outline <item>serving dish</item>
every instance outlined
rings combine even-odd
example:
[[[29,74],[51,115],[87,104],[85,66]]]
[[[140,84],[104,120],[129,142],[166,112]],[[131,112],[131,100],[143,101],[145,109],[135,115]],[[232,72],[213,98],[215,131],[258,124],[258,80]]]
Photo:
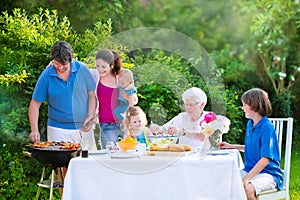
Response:
[[[165,135],[155,135],[151,136],[148,136],[149,139],[152,144],[177,144],[179,139],[179,136]]]

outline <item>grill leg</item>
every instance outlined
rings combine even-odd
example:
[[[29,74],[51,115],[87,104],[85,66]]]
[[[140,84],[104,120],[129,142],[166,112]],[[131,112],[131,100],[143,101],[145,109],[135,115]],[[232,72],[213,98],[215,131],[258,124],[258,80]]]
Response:
[[[54,179],[55,170],[53,168],[52,170],[51,176],[50,191],[50,195],[49,200],[52,200],[53,191]]]
[[[57,176],[57,180],[60,184],[61,186],[57,189],[59,189],[60,196],[62,196],[63,192],[63,189],[62,189],[64,182],[64,172],[65,174],[64,169],[64,167],[58,167]]]
[[[43,167],[42,175],[39,183],[42,183],[43,181],[46,168],[47,167]],[[36,194],[36,200],[40,199],[39,198],[40,192],[41,192],[41,188],[39,185],[38,190]]]

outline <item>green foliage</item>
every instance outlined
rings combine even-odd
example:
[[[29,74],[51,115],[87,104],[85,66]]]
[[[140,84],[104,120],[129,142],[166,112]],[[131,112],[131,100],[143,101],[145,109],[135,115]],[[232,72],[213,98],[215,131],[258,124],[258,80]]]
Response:
[[[290,196],[291,200],[296,200],[300,199],[300,175],[299,171],[300,161],[300,154],[299,145],[298,148],[294,148],[297,146],[293,146],[291,161],[290,172],[291,170],[290,181]]]
[[[74,50],[75,51],[77,56],[78,56],[78,59],[83,61],[86,63],[90,64],[89,67],[91,68],[95,68],[95,55],[97,50],[98,50],[99,46],[102,46],[102,43],[109,38],[112,33],[112,22],[109,18],[106,22],[98,21],[94,24],[94,28],[92,30],[88,29],[86,29],[82,35],[79,35],[81,41],[77,41]]]
[[[251,23],[252,17],[256,12],[255,8],[252,1],[234,0],[227,0],[225,5],[222,1],[192,0],[185,1],[163,0],[150,0],[145,3],[140,5],[140,12],[137,12],[137,16],[144,27],[163,27],[178,31],[181,33],[185,34],[199,42],[209,52],[218,49],[222,49],[228,44],[237,47],[249,38],[249,32],[247,28]]]
[[[226,115],[231,121],[230,129],[229,133],[223,134],[223,140],[233,144],[244,144],[244,138],[246,126],[247,119],[245,119],[243,110],[241,108],[241,96],[244,92],[233,86],[226,89]]]
[[[206,89],[205,88],[205,84],[201,77],[191,64],[177,55],[162,51],[163,50],[154,50],[150,51],[140,51],[134,52],[135,59],[128,60],[136,66],[132,69],[135,77],[135,84],[138,90],[139,103],[138,104],[147,114],[153,122],[160,124],[164,124],[179,113],[182,109],[180,105],[182,101],[181,98],[182,93],[188,88],[194,86]]]
[[[32,199],[35,195],[38,189],[37,184],[40,178],[42,170],[42,166],[37,161],[32,158],[26,158],[22,153],[23,147],[22,143],[16,142],[12,143],[10,142],[6,144],[1,142],[0,141],[1,146],[0,147],[0,168],[1,172],[0,177],[0,193],[1,199]],[[49,190],[44,188],[41,192],[40,197],[45,197],[39,199],[47,199],[49,196]],[[59,194],[55,191],[53,200],[56,199],[60,199]],[[47,170],[48,174],[50,172]]]
[[[95,23],[99,21],[106,21],[110,19],[114,22],[113,25],[114,30],[118,31],[125,30],[129,28],[136,23],[136,7],[135,1],[121,0],[112,0],[108,1],[90,0],[89,1],[83,0],[78,0],[74,1],[68,0],[58,0],[54,1],[44,0],[25,0],[13,1],[7,0],[0,3],[0,11],[11,10],[15,8],[21,8],[27,10],[31,14],[36,13],[36,10],[41,7],[45,9],[54,10],[59,10],[59,19],[61,19],[65,16],[68,16],[68,20],[72,23],[73,28],[80,33],[84,33],[86,29],[92,29]],[[6,1],[10,1],[9,3]]]
[[[296,3],[296,1],[272,0],[266,0],[257,2],[257,7],[261,9],[261,13],[255,17],[255,21],[251,27],[251,31],[256,41],[256,46],[258,55],[261,60],[261,67],[264,73],[268,76],[269,80],[264,81],[271,81],[273,89],[278,97],[285,95],[286,91],[290,91],[293,86],[300,77],[299,74],[300,64],[298,47],[300,42],[299,32],[300,28],[300,22],[299,18],[300,12],[300,7]]]
[[[12,74],[12,75],[10,74],[0,75],[0,85],[2,84],[6,84],[6,86],[8,86],[12,83],[16,83],[14,82],[20,83],[25,82],[25,78],[27,78],[29,74],[28,75],[24,69],[20,75],[18,74]]]
[[[215,51],[210,54],[212,58],[218,67],[218,68],[221,73],[224,80],[224,84],[227,86],[232,86],[234,85],[240,89],[249,89],[253,84],[257,85],[257,83],[261,81],[260,80],[255,74],[255,67],[245,64],[246,62],[245,56],[247,56],[247,52],[237,52],[234,50],[229,46],[227,46],[227,47],[219,51]]]
[[[293,114],[291,108],[291,99],[292,101],[291,91],[285,90],[283,94],[279,96],[275,95],[274,95],[270,97],[272,99],[270,100],[272,103],[272,116],[279,117],[286,117],[293,116]]]
[[[19,82],[11,83],[13,79],[8,79],[3,83],[2,90],[2,94],[6,96],[4,103],[0,105],[3,131],[7,135],[16,135],[21,132],[30,130],[27,115],[29,103],[34,85],[40,73],[50,61],[49,52],[54,42],[60,39],[74,41],[76,35],[72,33],[69,21],[65,18],[61,21],[58,20],[57,12],[39,9],[39,13],[29,17],[24,10],[19,9],[15,9],[12,16],[6,12],[0,17],[0,21],[4,24],[1,29],[0,41],[2,45],[0,51],[0,55],[1,59],[0,64],[0,73],[10,74],[12,78],[18,74],[22,74],[26,73],[26,77],[24,77],[25,83],[20,84]],[[41,111],[41,116],[46,116],[46,112],[45,109]],[[41,124],[45,124],[45,118],[40,118],[43,120]]]
[[[177,115],[180,111],[179,102],[172,91],[165,87],[161,85],[151,84],[150,84],[139,87],[138,91],[139,103],[138,105],[147,113],[148,113],[148,117],[150,117],[150,121],[154,123],[162,125],[168,121],[173,117]]]
[[[154,83],[162,85],[170,89],[174,93],[177,98],[181,99],[181,95],[184,90],[196,84],[203,86],[204,84],[200,75],[192,71],[194,70],[190,63],[183,59],[179,56],[174,53],[172,54],[165,52],[161,50],[153,50],[149,52],[146,51],[142,52],[141,51],[135,52],[135,59],[130,61],[136,65],[133,70],[135,77],[135,83],[137,87],[144,85],[148,83]]]

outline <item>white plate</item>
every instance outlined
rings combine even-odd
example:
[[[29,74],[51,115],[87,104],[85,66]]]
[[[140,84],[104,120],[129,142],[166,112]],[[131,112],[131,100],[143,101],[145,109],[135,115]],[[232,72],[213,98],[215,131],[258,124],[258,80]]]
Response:
[[[227,151],[218,150],[220,151],[208,151],[207,154],[210,155],[226,155],[231,153],[229,152],[225,152]]]
[[[89,155],[94,155],[107,154],[108,152],[108,150],[106,149],[100,149],[102,150],[92,151],[94,152],[89,152]]]
[[[110,156],[112,157],[110,158],[115,159],[119,159],[134,158],[139,158],[140,156],[136,154],[128,153],[116,153]]]
[[[102,150],[92,151],[94,152],[89,152],[90,155],[95,155],[108,154],[109,152],[108,151],[107,149],[100,149]],[[112,150],[110,153],[114,153],[118,152],[118,150]]]

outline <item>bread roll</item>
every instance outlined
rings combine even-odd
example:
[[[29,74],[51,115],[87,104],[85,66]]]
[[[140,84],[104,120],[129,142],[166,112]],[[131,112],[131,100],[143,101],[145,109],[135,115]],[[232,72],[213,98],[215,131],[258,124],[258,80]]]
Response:
[[[152,145],[154,146],[150,146],[150,151],[157,151],[157,145]]]
[[[183,145],[183,146],[185,150],[186,151],[191,151],[193,149],[188,145]]]
[[[169,150],[169,146],[168,145],[160,144],[161,145],[157,145],[157,151],[168,151]]]
[[[179,145],[169,145],[169,151],[178,152],[184,152],[185,150],[185,148],[183,146]]]

